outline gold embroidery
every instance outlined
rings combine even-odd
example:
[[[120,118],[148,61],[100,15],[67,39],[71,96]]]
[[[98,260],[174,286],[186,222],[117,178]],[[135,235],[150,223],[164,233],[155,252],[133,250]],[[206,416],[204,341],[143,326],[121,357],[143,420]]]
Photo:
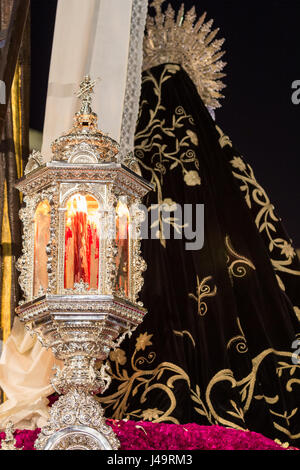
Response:
[[[193,144],[196,146],[198,146],[198,138],[196,133],[191,130],[187,130],[187,132],[186,132],[188,136],[189,136],[192,143]]]
[[[195,349],[195,341],[192,335],[189,331],[185,330],[179,331],[173,330],[173,332],[175,335],[183,337],[185,335],[187,335],[190,339],[191,340],[194,347]]]
[[[158,81],[149,70],[143,77],[143,84],[150,82],[153,86],[153,90],[156,101],[153,108],[149,112],[149,119],[145,128],[138,131],[135,136],[135,154],[140,166],[151,175],[151,182],[155,188],[157,199],[157,205],[152,205],[152,210],[158,211],[152,222],[151,229],[157,227],[156,237],[160,239],[162,246],[166,247],[166,239],[165,228],[166,224],[172,226],[177,233],[180,233],[185,226],[180,224],[180,220],[176,216],[172,217],[166,216],[165,212],[171,212],[176,211],[177,203],[168,198],[163,195],[163,189],[164,176],[168,171],[172,171],[177,168],[181,169],[185,184],[189,186],[197,186],[201,184],[201,180],[198,170],[200,165],[195,152],[190,146],[197,146],[198,140],[196,133],[187,126],[194,126],[194,122],[192,116],[187,114],[182,106],[177,106],[172,117],[172,124],[167,124],[165,119],[158,118],[158,113],[162,110],[166,110],[162,104],[162,86],[168,80],[181,68],[177,65],[167,64],[164,68]],[[180,140],[176,137],[175,130],[182,127],[187,128],[185,134]],[[152,152],[151,164],[145,164],[144,152]],[[144,106],[148,103],[145,99],[141,104],[139,117],[140,117]],[[163,142],[163,137],[172,137],[172,140],[167,139]]]
[[[215,285],[212,291],[211,288],[208,284],[205,284],[212,279],[212,276],[205,277],[200,283],[200,281],[198,275],[197,276],[197,282],[196,295],[192,293],[189,293],[188,296],[196,301],[198,306],[198,314],[201,316],[205,316],[208,310],[206,302],[203,301],[204,298],[211,297],[215,296],[217,292],[217,288]]]
[[[294,408],[290,414],[288,414],[286,410],[283,414],[277,413],[271,410],[270,410],[273,415],[278,417],[284,420],[285,421],[287,426],[290,426],[290,421],[292,417],[296,415],[298,408]],[[291,440],[298,439],[300,438],[300,433],[292,435],[289,430],[276,422],[273,422],[273,426],[278,430],[288,436]]]
[[[121,365],[125,365],[127,361],[127,358],[125,353],[123,349],[118,348],[113,351],[111,351],[109,356],[111,360]]]
[[[300,321],[300,308],[296,306],[294,306],[294,311],[299,321]]]
[[[216,423],[226,426],[233,427],[241,430],[245,428],[235,423],[233,423],[227,419],[221,417],[216,411],[213,405],[210,397],[213,387],[217,384],[221,382],[228,381],[231,383],[232,387],[237,387],[237,383],[233,375],[233,372],[229,369],[227,370],[220,370],[212,379],[208,385],[205,394],[206,402],[209,410]],[[239,412],[239,417],[242,416],[243,418],[243,413]]]
[[[277,395],[274,397],[268,397],[264,395],[257,395],[253,397],[257,400],[263,400],[268,404],[272,404],[270,405],[276,404],[279,400],[279,396]]]
[[[271,261],[274,267],[275,271],[279,271],[298,276],[300,276],[300,271],[290,267],[296,254],[296,253],[290,242],[276,235],[277,230],[274,224],[280,220],[274,215],[274,207],[262,186],[256,180],[252,167],[248,164],[240,157],[234,156],[230,163],[232,167],[241,172],[231,171],[236,179],[240,180],[242,184],[240,188],[245,194],[245,199],[249,208],[252,209],[252,201],[257,204],[257,207],[261,207],[256,217],[255,222],[260,233],[264,232],[269,240],[268,248],[271,255],[276,247],[282,256],[282,259],[275,259],[271,257]],[[217,125],[216,128],[220,136],[219,143],[222,149],[227,145],[232,147],[232,143],[228,136],[227,137]],[[283,284],[281,279],[276,277],[282,290]]]
[[[151,336],[147,332],[140,335],[131,359],[131,366],[132,372],[130,376],[125,368],[121,369],[119,358],[124,358],[123,354],[117,353],[112,360],[115,371],[110,372],[112,379],[119,383],[117,391],[108,396],[98,398],[108,409],[112,409],[112,418],[125,420],[134,418],[159,422],[169,422],[178,423],[178,421],[172,414],[176,408],[177,404],[174,386],[176,381],[181,380],[189,387],[191,400],[195,403],[194,409],[199,415],[204,416],[210,424],[217,424],[245,431],[245,417],[253,400],[265,400],[272,414],[285,422],[285,426],[281,423],[273,422],[274,428],[289,436],[291,440],[300,438],[300,434],[291,434],[287,428],[291,419],[296,417],[299,408],[294,409],[290,412],[271,409],[273,406],[279,403],[279,396],[271,397],[254,394],[259,369],[266,358],[272,354],[280,358],[292,358],[292,352],[278,351],[270,348],[263,351],[252,360],[252,369],[247,376],[239,380],[235,378],[232,369],[220,370],[210,381],[202,397],[199,385],[192,388],[188,374],[180,367],[170,362],[163,362],[151,369],[141,368],[151,366],[156,358],[156,354],[152,351],[145,356],[136,357],[137,352],[143,350],[149,346]],[[139,400],[142,406],[146,401],[149,393],[156,390],[165,394],[169,401],[165,411],[155,408],[140,409],[129,411],[130,398],[140,392]],[[289,362],[279,361],[277,370],[279,379],[284,383],[287,392],[291,393],[295,384],[300,385],[300,380],[292,377],[300,367]],[[238,392],[240,396],[239,405],[232,399],[228,399],[228,409],[224,409],[224,403],[219,408],[224,415],[219,414],[218,409],[219,397],[214,405],[213,400],[213,392],[218,392],[218,386],[224,391],[224,382],[229,382]]]
[[[152,409],[143,410],[142,415],[143,420],[147,421],[151,421],[159,419],[159,416],[163,414],[164,413],[156,408]]]
[[[241,278],[247,275],[247,271],[246,266],[250,267],[251,269],[255,270],[254,264],[248,259],[246,257],[239,254],[233,249],[230,238],[228,235],[225,238],[225,246],[226,244],[228,259],[227,257],[228,267],[228,272],[232,282],[234,277]],[[231,260],[234,258],[234,261]]]
[[[240,188],[245,194],[245,199],[250,210],[253,202],[257,204],[257,206],[261,208],[256,216],[255,223],[260,233],[265,233],[269,241],[268,248],[271,255],[276,247],[279,251],[283,258],[277,259],[271,258],[271,261],[275,269],[275,270],[299,276],[300,275],[300,271],[293,269],[289,267],[292,263],[296,253],[290,242],[276,235],[277,230],[273,222],[278,222],[279,220],[274,213],[274,207],[271,203],[264,189],[258,183],[255,178],[253,170],[249,164],[244,163],[240,157],[235,157],[231,162],[234,168],[239,169],[241,173],[233,172],[234,177],[241,181],[243,183]],[[239,159],[244,165],[243,167],[241,163],[238,166],[237,162]]]
[[[285,434],[292,440],[299,439],[300,437],[300,433],[296,434],[291,434],[290,431],[282,426],[275,422],[273,422],[274,427],[278,430]]]
[[[292,365],[292,364],[281,361],[278,364],[281,366],[276,368],[276,375],[277,373],[278,377],[281,377],[282,375],[283,370],[287,370],[291,371],[289,373],[290,376],[294,375],[295,372],[297,367],[296,365]]]
[[[136,349],[137,351],[141,350],[145,350],[146,347],[152,345],[152,342],[149,340],[151,339],[153,335],[147,335],[147,333],[143,333],[145,334],[140,334],[138,338],[136,340]]]
[[[184,178],[185,183],[189,186],[194,186],[199,185],[201,184],[201,180],[198,172],[196,171],[189,171],[185,173]]]
[[[232,143],[229,137],[223,133],[219,126],[216,126],[216,130],[217,130],[220,136],[219,141],[219,145],[220,143],[221,148],[223,148],[227,145],[231,147],[232,147]]]
[[[245,336],[240,323],[240,319],[238,318],[237,317],[237,322],[239,330],[241,334],[239,335],[237,335],[230,339],[230,340],[227,344],[227,349],[229,350],[233,344],[237,342],[236,347],[237,352],[242,353],[242,354],[248,352],[248,348]]]
[[[157,210],[157,220],[153,215],[152,211],[152,218],[154,218],[154,223],[153,221],[150,227],[151,229],[158,228],[155,235],[157,239],[161,238],[160,239],[161,244],[166,248],[165,229],[165,224],[173,226],[175,231],[179,234],[181,234],[182,229],[188,225],[186,224],[182,225],[178,223],[180,219],[175,217],[171,217],[171,212],[176,212],[177,208],[177,205],[172,199],[168,198],[163,200],[161,204],[153,205],[151,206],[151,210],[153,211]]]
[[[276,278],[279,286],[281,290],[285,292],[285,286],[282,280],[278,274],[276,274]]]
[[[271,414],[273,414],[273,415],[281,418],[285,420],[287,426],[290,426],[290,422],[291,418],[295,415],[298,409],[296,408],[294,409],[293,409],[291,413],[288,415],[287,411],[286,411],[282,414],[274,412],[275,411],[270,410]]]
[[[279,439],[275,439],[274,442],[280,446],[286,449],[290,448],[289,447],[289,443],[288,442],[282,443]]]
[[[178,424],[178,420],[171,415],[176,407],[176,400],[174,392],[174,382],[178,380],[184,380],[190,386],[189,376],[182,369],[174,364],[167,362],[163,362],[153,369],[145,369],[141,368],[151,366],[156,358],[155,352],[150,352],[145,356],[136,357],[138,351],[144,350],[152,344],[150,340],[152,336],[145,332],[136,339],[136,345],[135,350],[131,358],[130,365],[133,373],[130,377],[126,369],[121,370],[119,360],[115,360],[120,356],[119,353],[111,359],[114,364],[115,373],[110,363],[110,374],[112,379],[119,383],[117,391],[111,395],[97,398],[100,402],[108,407],[112,408],[112,418],[117,419],[131,418],[146,419],[150,419],[156,422],[168,421]],[[128,412],[128,401],[130,396],[135,396],[141,389],[140,403],[146,402],[148,393],[157,389],[164,392],[169,399],[169,406],[166,411],[156,409],[140,410],[140,409]],[[165,383],[159,383],[160,379],[165,379]],[[173,374],[169,378],[168,373]]]
[[[245,422],[244,418],[244,414],[242,409],[238,407],[236,403],[232,400],[230,400],[230,403],[234,411],[227,411],[227,415],[228,414],[241,420],[241,421]]]
[[[233,373],[230,369],[221,370],[216,374],[210,382],[206,390],[206,401],[209,409],[213,417],[218,423],[227,426],[231,423],[226,419],[218,415],[211,401],[211,394],[213,389],[217,384],[228,380],[234,388],[235,386],[239,391],[243,405],[242,411],[243,415],[249,410],[253,397],[258,370],[264,359],[271,354],[278,356],[285,356],[290,358],[292,357],[292,353],[281,351],[277,351],[271,348],[265,350],[252,360],[252,370],[248,376],[238,381],[234,378]],[[300,384],[300,379],[294,379],[286,382],[286,389],[288,392],[292,392],[292,384],[296,383]],[[268,404],[272,404],[278,403],[277,402],[277,397],[266,400]],[[289,434],[291,439],[297,439],[300,435],[293,436]],[[295,369],[300,367],[290,364],[289,367]],[[275,428],[279,429],[280,425],[273,424]]]
[[[195,402],[197,406],[194,407],[195,411],[199,414],[207,417],[208,421],[210,424],[214,424],[214,422],[211,413],[207,408],[204,402],[201,397],[201,394],[199,385],[196,385],[195,390],[195,391],[190,388],[191,395],[191,399]]]

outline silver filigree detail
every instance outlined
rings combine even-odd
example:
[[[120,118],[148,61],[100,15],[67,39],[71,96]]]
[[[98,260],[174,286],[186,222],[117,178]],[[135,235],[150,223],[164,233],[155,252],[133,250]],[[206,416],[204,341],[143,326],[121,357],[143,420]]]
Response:
[[[122,119],[120,139],[120,158],[123,160],[129,152],[132,152],[134,148],[134,137],[139,107],[139,103],[141,88],[141,80],[143,57],[143,39],[148,6],[148,0],[134,0],[132,4],[129,47],[126,84]]]
[[[12,450],[16,451],[17,450],[23,450],[23,446],[22,448],[16,448],[16,440],[13,433],[14,433],[14,426],[12,421],[9,421],[6,426],[4,430],[5,434],[5,439],[2,439],[1,444],[1,450],[3,451]]]
[[[151,4],[156,10],[155,17],[147,16],[146,33],[144,39],[144,55],[143,70],[147,70],[153,67],[163,64],[178,64],[182,66],[193,82],[206,106],[215,109],[221,106],[219,100],[224,97],[221,93],[225,86],[221,79],[226,75],[222,72],[226,64],[221,59],[225,52],[221,50],[225,39],[215,39],[220,29],[212,30],[213,20],[205,22],[206,12],[198,19],[194,5],[189,11],[185,12],[183,2],[175,18],[175,10],[169,5],[163,14],[161,7],[165,0],[153,0]]]
[[[138,161],[134,155],[134,152],[129,152],[125,157],[123,161],[123,164],[136,173],[141,176],[142,176],[141,168],[140,167]]]
[[[65,294],[66,293],[81,294],[95,294],[97,293],[97,289],[91,289],[89,286],[89,284],[84,282],[82,278],[80,281],[76,283],[75,281],[74,286],[75,287],[68,289],[64,289]]]
[[[92,396],[88,395],[84,392],[75,389],[70,391],[51,406],[49,424],[42,429],[35,443],[35,449],[40,450],[117,450],[120,445],[118,440],[111,427],[106,425],[102,407]]]
[[[115,160],[120,146],[97,129],[97,117],[90,109],[93,82],[85,78],[82,89],[83,106],[75,116],[73,129],[55,141],[52,148],[54,153],[52,161],[27,174],[26,178],[19,181],[16,186],[24,195],[25,207],[21,209],[20,214],[24,229],[22,255],[17,264],[20,274],[19,282],[24,292],[25,302],[19,304],[17,311],[27,330],[36,335],[44,348],[51,348],[56,358],[63,361],[63,368],[56,367],[52,382],[53,388],[62,395],[51,408],[49,424],[42,429],[36,444],[37,449],[118,449],[119,443],[111,428],[106,426],[101,406],[92,396],[93,392],[101,393],[107,389],[111,379],[107,373],[108,365],[104,363],[113,347],[119,347],[126,335],[131,333],[142,322],[146,312],[136,300],[143,281],[141,273],[145,266],[141,257],[139,239],[129,241],[128,267],[130,280],[127,292],[116,289],[116,263],[117,249],[115,229],[116,208],[119,200],[126,202],[130,215],[130,235],[134,226],[138,234],[141,222],[138,209],[138,202],[152,187],[148,182]],[[93,196],[98,203],[99,239],[99,262],[98,267],[99,281],[97,289],[92,289],[82,278],[70,288],[65,288],[64,274],[65,264],[65,244],[66,210],[68,199],[75,193]],[[35,215],[39,202],[49,202],[50,212],[50,231],[45,260],[48,277],[47,291],[41,288],[34,293],[34,271]],[[95,360],[103,362],[101,369],[96,371]]]
[[[42,155],[41,155],[40,151],[33,150],[30,155],[29,155],[27,164],[26,165],[24,171],[25,176],[34,170],[37,169],[43,165],[44,164],[44,160]]]

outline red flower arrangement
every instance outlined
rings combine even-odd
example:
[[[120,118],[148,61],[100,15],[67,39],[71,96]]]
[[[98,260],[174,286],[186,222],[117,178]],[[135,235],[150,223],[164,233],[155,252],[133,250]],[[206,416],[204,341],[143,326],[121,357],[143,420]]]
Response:
[[[120,440],[121,446],[120,450],[284,450],[284,447],[270,439],[265,437],[258,433],[225,428],[220,426],[202,426],[195,424],[180,425],[164,423],[140,422],[129,421],[107,420],[107,424],[111,426]],[[14,434],[16,441],[16,448],[23,448],[23,450],[34,450],[34,443],[41,429],[35,430],[17,430]],[[0,435],[0,441],[6,437],[3,431]],[[294,448],[288,447],[292,450],[299,450]]]

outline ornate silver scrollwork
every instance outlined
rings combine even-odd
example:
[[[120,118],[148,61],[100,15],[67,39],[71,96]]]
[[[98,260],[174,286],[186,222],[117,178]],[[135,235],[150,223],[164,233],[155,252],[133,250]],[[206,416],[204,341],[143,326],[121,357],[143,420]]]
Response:
[[[109,387],[110,379],[105,362],[111,349],[119,346],[127,334],[131,333],[142,321],[146,312],[136,300],[142,285],[142,272],[145,268],[145,263],[141,257],[139,237],[128,241],[128,255],[126,269],[129,274],[126,289],[121,285],[116,286],[116,279],[118,247],[116,241],[115,224],[118,201],[126,203],[130,216],[127,220],[130,235],[134,224],[137,234],[141,223],[137,204],[152,187],[136,173],[117,162],[118,144],[97,129],[97,117],[90,109],[90,96],[94,84],[85,76],[80,92],[83,102],[81,109],[75,116],[72,130],[55,141],[52,147],[54,159],[42,166],[38,165],[40,156],[33,156],[25,179],[21,179],[17,184],[18,189],[24,193],[25,208],[21,209],[20,216],[24,226],[23,239],[23,253],[17,264],[20,274],[19,281],[25,297],[25,302],[18,305],[17,312],[28,330],[36,335],[44,347],[51,348],[57,359],[63,361],[63,368],[56,368],[52,381],[53,387],[61,396],[51,409],[49,423],[42,429],[36,444],[36,449],[118,449],[119,443],[111,428],[106,425],[101,406],[93,396],[93,392],[102,393]],[[65,283],[66,258],[67,203],[76,195],[92,199],[96,206],[93,222],[99,231],[99,254],[95,255],[94,272],[96,280],[92,288],[87,280],[90,276],[80,277],[79,270],[70,284]],[[35,270],[40,258],[36,257],[36,212],[41,201],[48,207],[45,214],[49,223],[49,233],[42,251],[42,261],[47,264],[43,272],[46,280],[41,287],[35,279]],[[80,209],[81,218],[74,229],[81,233],[78,227],[87,216],[87,210]],[[79,260],[82,245],[77,244],[73,251]],[[95,360],[103,362],[99,371],[95,367]]]

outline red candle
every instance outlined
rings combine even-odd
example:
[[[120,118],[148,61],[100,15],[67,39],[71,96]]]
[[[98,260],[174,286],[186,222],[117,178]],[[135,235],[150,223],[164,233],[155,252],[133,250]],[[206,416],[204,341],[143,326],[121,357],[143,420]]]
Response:
[[[127,206],[119,201],[117,208],[116,227],[116,241],[118,249],[118,252],[116,260],[116,270],[117,274],[116,285],[116,291],[118,291],[121,287],[124,291],[127,297],[129,293],[129,212]]]
[[[50,238],[50,207],[49,203],[47,200],[40,202],[36,210],[34,218],[34,260],[33,295],[36,296],[42,286],[45,293],[48,285],[47,258],[46,248]]]
[[[99,271],[98,267],[99,263],[99,226],[98,203],[91,195],[84,196],[80,194],[76,194],[70,198],[67,203],[66,218],[65,241],[65,261],[64,284],[65,288],[73,288],[75,283],[83,282],[88,284],[89,288],[98,289]]]

